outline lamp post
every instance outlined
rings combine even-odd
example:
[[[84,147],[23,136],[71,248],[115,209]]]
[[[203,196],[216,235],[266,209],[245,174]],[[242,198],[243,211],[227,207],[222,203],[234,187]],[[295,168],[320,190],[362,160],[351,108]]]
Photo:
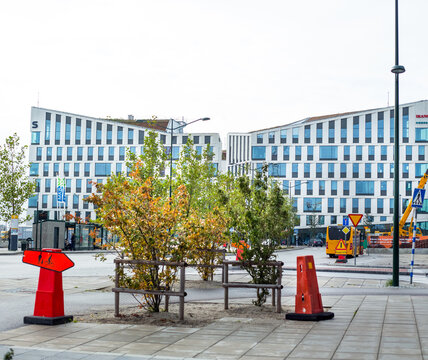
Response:
[[[172,197],[172,171],[173,159],[172,150],[173,134],[174,130],[178,130],[183,128],[193,123],[200,121],[207,121],[211,119],[208,117],[203,117],[205,118],[200,118],[184,124],[174,128],[174,119],[170,119],[171,123],[171,128],[167,128],[166,130],[170,130],[170,179],[169,194],[170,200]]]
[[[395,99],[394,122],[395,129],[394,130],[394,175],[394,205],[393,228],[393,273],[392,286],[399,287],[399,74],[404,73],[405,69],[403,65],[399,65],[398,28],[398,0],[395,0],[395,64],[391,70],[391,72],[395,74]]]

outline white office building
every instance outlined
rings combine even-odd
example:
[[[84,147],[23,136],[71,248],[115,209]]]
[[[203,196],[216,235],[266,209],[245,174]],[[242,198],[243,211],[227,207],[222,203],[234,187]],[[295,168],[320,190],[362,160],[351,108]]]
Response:
[[[251,176],[265,164],[268,164],[269,174],[275,181],[280,181],[284,191],[292,197],[301,223],[296,229],[307,229],[312,215],[318,215],[321,227],[331,225],[342,224],[343,219],[350,213],[368,214],[372,217],[375,224],[393,224],[394,129],[394,107],[389,107],[307,118],[281,126],[259,130],[248,133],[228,133],[227,150],[227,166],[229,171],[236,175],[245,174]],[[405,208],[416,186],[428,167],[428,100],[400,105],[399,117],[400,151],[400,190],[402,207]],[[418,221],[423,229],[428,230],[428,200],[418,212]]]
[[[169,152],[172,141],[172,160],[178,160],[180,149],[187,141],[191,137],[198,152],[202,152],[205,147],[209,144],[212,155],[212,163],[221,172],[222,154],[222,146],[219,134],[213,133],[183,133],[185,122],[170,120],[134,120],[132,116],[125,120],[119,120],[95,118],[61,111],[33,107],[31,111],[31,144],[29,148],[30,175],[37,183],[36,195],[28,201],[28,213],[33,216],[36,209],[47,211],[49,219],[62,219],[65,212],[79,217],[83,219],[96,219],[93,205],[83,201],[85,197],[89,196],[94,190],[92,182],[105,182],[107,177],[112,173],[126,173],[126,155],[127,149],[139,156],[142,152],[145,134],[150,129],[158,132],[160,141]],[[57,178],[65,178],[66,205],[57,201]],[[169,166],[164,173],[169,174]],[[171,134],[170,129],[177,129]]]

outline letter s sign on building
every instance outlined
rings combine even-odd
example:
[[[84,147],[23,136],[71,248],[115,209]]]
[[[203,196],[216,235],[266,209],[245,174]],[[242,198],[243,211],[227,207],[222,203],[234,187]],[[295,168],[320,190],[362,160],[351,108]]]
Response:
[[[38,121],[33,121],[32,123],[32,127],[33,129],[38,128]]]

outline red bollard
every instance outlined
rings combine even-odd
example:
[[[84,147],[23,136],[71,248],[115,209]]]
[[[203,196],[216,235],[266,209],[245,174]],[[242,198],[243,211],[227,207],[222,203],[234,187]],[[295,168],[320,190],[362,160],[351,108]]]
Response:
[[[286,314],[286,319],[293,320],[318,321],[330,319],[334,317],[334,313],[328,312],[324,312],[322,302],[321,295],[319,291],[314,261],[313,256],[299,256],[297,259],[297,288],[295,300],[295,313],[290,313]]]
[[[39,279],[33,316],[24,316],[24,324],[58,325],[73,321],[73,316],[64,316],[64,296],[62,278],[62,272],[49,269],[53,269],[63,265],[59,263],[64,260],[64,256],[72,263],[65,254],[62,254],[60,249],[44,249],[41,251],[33,251],[28,253],[24,253],[23,261],[40,267]]]

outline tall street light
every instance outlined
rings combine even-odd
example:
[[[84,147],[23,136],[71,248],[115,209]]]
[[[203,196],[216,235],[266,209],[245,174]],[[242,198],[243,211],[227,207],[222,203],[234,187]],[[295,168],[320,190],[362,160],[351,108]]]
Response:
[[[398,0],[395,0],[395,64],[391,70],[391,72],[395,74],[395,99],[394,122],[395,129],[394,130],[394,135],[395,139],[394,144],[394,203],[393,230],[393,277],[392,286],[399,287],[399,74],[404,73],[405,69],[403,65],[399,65],[399,49],[398,45],[399,41],[398,36]]]
[[[207,121],[211,119],[208,117],[203,117],[205,118],[200,118],[189,122],[174,128],[174,119],[170,119],[171,123],[171,128],[167,128],[166,130],[170,130],[170,181],[169,194],[170,200],[172,197],[172,173],[173,157],[172,150],[173,134],[174,130],[178,130],[183,128],[193,123],[200,121]]]

